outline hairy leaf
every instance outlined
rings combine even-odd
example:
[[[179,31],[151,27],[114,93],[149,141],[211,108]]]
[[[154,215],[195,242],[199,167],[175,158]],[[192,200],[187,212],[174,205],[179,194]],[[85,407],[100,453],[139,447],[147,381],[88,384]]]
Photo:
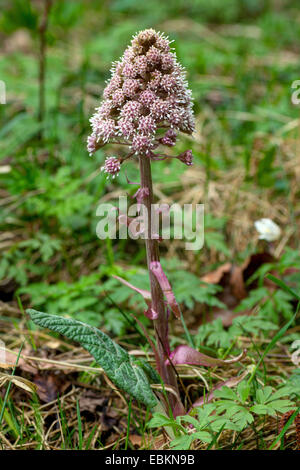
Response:
[[[73,319],[65,318],[44,313],[29,309],[27,311],[34,322],[40,326],[62,334],[68,338],[78,342],[93,356],[103,369],[107,375],[118,387],[146,405],[153,408],[157,402],[156,398],[152,391],[147,378],[144,372],[135,362],[135,358],[131,356],[108,336],[96,328]]]

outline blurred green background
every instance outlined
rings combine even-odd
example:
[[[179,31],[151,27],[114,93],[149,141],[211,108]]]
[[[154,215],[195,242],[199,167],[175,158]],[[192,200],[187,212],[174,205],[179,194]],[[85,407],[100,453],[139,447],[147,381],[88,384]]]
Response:
[[[195,160],[193,170],[187,169],[178,161],[153,164],[154,182],[168,200],[180,201],[189,190],[192,200],[206,203],[206,243],[203,251],[187,254],[180,245],[162,244],[164,261],[178,299],[187,310],[195,309],[195,305],[221,306],[216,294],[219,288],[210,284],[198,290],[199,276],[228,260],[242,261],[257,248],[253,224],[256,218],[270,216],[290,231],[286,241],[290,246],[288,265],[299,264],[297,217],[299,213],[299,163],[299,108],[291,103],[291,83],[300,78],[299,61],[300,13],[299,0],[174,0],[166,2],[159,0],[72,1],[53,0],[46,33],[45,116],[39,122],[39,65],[40,31],[45,5],[44,1],[2,0],[0,16],[0,79],[6,83],[7,103],[0,106],[0,161],[1,223],[0,300],[7,302],[18,302],[53,313],[72,315],[105,328],[115,334],[123,334],[128,326],[126,311],[142,311],[142,302],[111,278],[111,274],[118,274],[147,287],[147,275],[144,269],[145,255],[142,243],[131,241],[99,241],[96,236],[96,209],[99,202],[126,193],[132,195],[135,189],[127,184],[125,173],[110,184],[99,171],[104,158],[112,153],[108,146],[90,158],[86,150],[86,138],[89,133],[89,118],[98,104],[113,61],[118,59],[136,31],[150,27],[164,32],[172,39],[179,59],[186,68],[188,80],[194,96],[197,128],[193,138],[183,137],[174,153],[192,147]],[[130,162],[126,169],[129,179],[135,181],[138,177],[136,164]]]

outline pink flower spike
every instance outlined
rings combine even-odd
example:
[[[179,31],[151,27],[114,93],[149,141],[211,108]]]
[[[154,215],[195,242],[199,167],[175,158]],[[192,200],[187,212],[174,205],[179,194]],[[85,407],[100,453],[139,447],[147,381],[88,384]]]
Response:
[[[169,359],[166,360],[166,364],[170,364],[170,360],[173,365],[187,364],[191,365],[211,367],[222,366],[237,362],[241,360],[245,357],[247,350],[243,350],[243,352],[238,356],[232,359],[227,360],[223,360],[216,358],[211,357],[204,354],[186,345],[181,345],[176,347],[174,351],[170,353]]]
[[[102,102],[91,119],[92,131],[92,137],[87,144],[90,155],[95,152],[93,143],[94,135],[101,145],[121,139],[123,144],[128,144],[135,153],[141,155],[148,155],[153,148],[153,141],[157,142],[157,128],[164,126],[171,127],[176,131],[180,131],[190,134],[194,131],[194,122],[192,97],[185,76],[185,72],[177,60],[176,55],[170,48],[170,40],[160,33],[152,29],[147,29],[136,34],[121,59],[113,64],[111,77],[104,90]],[[162,145],[173,146],[176,141],[170,135],[159,140]]]

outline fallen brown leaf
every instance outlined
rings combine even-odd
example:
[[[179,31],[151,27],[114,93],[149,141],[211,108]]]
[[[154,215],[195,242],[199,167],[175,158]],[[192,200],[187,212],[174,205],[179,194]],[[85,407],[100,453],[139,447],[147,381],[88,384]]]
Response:
[[[210,321],[220,317],[224,326],[227,327],[231,325],[233,319],[237,316],[250,314],[250,311],[247,311],[236,313],[235,309],[239,304],[241,300],[247,297],[249,291],[256,287],[256,282],[252,282],[250,286],[245,287],[248,280],[263,264],[274,262],[274,257],[270,253],[264,252],[251,255],[240,267],[228,262],[220,266],[215,270],[204,275],[201,280],[205,282],[219,285],[224,289],[216,297],[228,307],[225,309],[213,308],[209,316]]]
[[[42,376],[37,374],[34,378],[34,382],[37,388],[37,393],[41,401],[48,403],[57,399],[59,393],[63,392],[58,378],[52,375],[48,375]]]
[[[141,447],[143,440],[142,436],[135,434],[131,434],[133,435],[129,435],[129,439],[132,445],[134,446]]]
[[[34,375],[37,374],[38,370],[36,366],[32,361],[19,357],[18,366],[22,371],[27,372]],[[17,351],[13,352],[5,350],[6,361],[7,365],[12,366],[14,366],[16,362],[18,355],[19,351]],[[26,352],[27,351],[22,351],[22,355],[24,354],[25,356]]]
[[[88,390],[84,392],[80,398],[79,402],[79,406],[81,411],[87,411],[92,413],[96,413],[97,408],[101,410],[103,409],[103,408],[107,403],[107,399],[108,398],[99,396],[99,393],[97,393],[91,390]]]
[[[228,262],[220,266],[215,270],[208,273],[202,277],[201,278],[202,281],[207,283],[218,284],[221,280],[224,274],[230,272],[232,268],[232,264]]]

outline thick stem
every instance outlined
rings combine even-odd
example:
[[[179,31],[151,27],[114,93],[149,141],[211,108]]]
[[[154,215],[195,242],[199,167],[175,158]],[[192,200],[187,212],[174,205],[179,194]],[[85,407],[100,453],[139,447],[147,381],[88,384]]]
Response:
[[[150,280],[152,303],[153,310],[158,313],[158,317],[154,322],[154,326],[159,357],[159,364],[157,364],[157,368],[165,384],[171,385],[179,395],[177,380],[176,375],[172,367],[165,364],[169,351],[168,328],[168,319],[162,290],[156,278],[150,269],[150,263],[154,261],[159,261],[159,248],[157,239],[152,239],[151,235],[152,231],[151,213],[153,200],[153,193],[150,158],[141,154],[140,159],[141,189],[146,188],[143,199],[143,203],[147,210],[148,222],[148,233],[145,238],[148,268]],[[179,405],[178,400],[171,392],[168,397],[171,406],[174,410],[175,405]]]

